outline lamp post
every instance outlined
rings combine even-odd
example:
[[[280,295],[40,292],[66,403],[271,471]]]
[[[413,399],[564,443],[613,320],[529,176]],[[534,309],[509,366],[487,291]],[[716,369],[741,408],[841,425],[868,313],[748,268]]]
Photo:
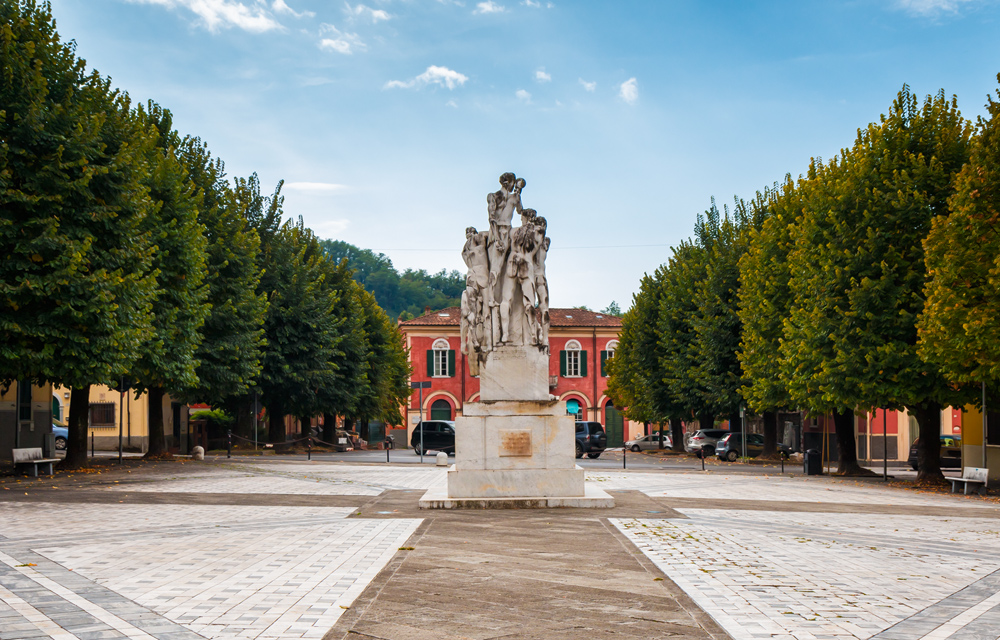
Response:
[[[419,419],[418,426],[420,430],[420,462],[423,463],[424,445],[424,431],[422,423],[422,408],[423,404],[422,399],[423,393],[423,389],[431,387],[431,381],[424,381],[420,382],[410,382],[410,388],[419,390],[419,402],[418,406],[419,410]]]

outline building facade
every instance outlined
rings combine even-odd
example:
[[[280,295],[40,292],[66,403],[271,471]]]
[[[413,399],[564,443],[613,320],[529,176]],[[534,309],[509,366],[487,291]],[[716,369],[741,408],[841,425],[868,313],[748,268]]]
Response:
[[[567,412],[577,415],[581,420],[596,421],[606,426],[610,448],[644,433],[644,424],[625,420],[606,394],[607,386],[606,361],[614,356],[621,327],[621,318],[585,310],[551,308],[550,313],[550,335],[549,386],[551,394],[566,404]],[[452,307],[401,322],[399,326],[405,337],[413,370],[411,382],[430,381],[431,387],[423,391],[423,415],[425,419],[453,420],[462,415],[464,403],[479,401],[479,379],[469,373],[468,357],[460,351],[460,308]],[[406,418],[406,443],[421,414],[420,395],[415,391],[404,411]],[[397,443],[402,443],[404,435],[395,435]]]
[[[52,385],[47,383],[41,385],[33,384],[29,381],[13,381],[7,386],[0,385],[0,455],[4,461],[12,461],[12,448],[42,448],[46,456],[51,455],[54,449],[54,441],[51,437],[52,433]]]

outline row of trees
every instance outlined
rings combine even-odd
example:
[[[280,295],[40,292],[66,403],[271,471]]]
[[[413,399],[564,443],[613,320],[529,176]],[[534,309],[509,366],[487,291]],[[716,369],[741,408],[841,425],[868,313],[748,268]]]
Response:
[[[694,418],[710,426],[719,414],[737,418],[743,404],[764,417],[765,453],[775,453],[778,411],[800,409],[833,416],[839,452],[839,474],[864,474],[857,462],[853,412],[878,408],[907,409],[918,421],[920,480],[940,480],[940,412],[943,406],[976,402],[979,385],[1000,383],[1000,264],[1000,105],[990,98],[987,117],[973,126],[942,91],[920,102],[905,86],[881,120],[860,130],[853,145],[828,162],[814,158],[805,175],[776,184],[720,212],[714,204],[696,223],[694,238],[679,245],[667,263],[643,279],[631,309],[625,314],[619,347],[611,367],[610,394],[632,419],[671,424],[675,446],[681,445],[681,421]]]
[[[281,183],[270,197],[262,196],[256,176],[227,181],[222,161],[212,157],[203,141],[174,131],[169,111],[154,103],[136,105],[75,55],[75,45],[60,41],[48,4],[24,0],[0,4],[0,355],[0,381],[21,380],[59,383],[71,388],[67,466],[85,464],[90,385],[118,385],[124,377],[136,392],[149,391],[151,457],[164,453],[163,394],[230,407],[245,428],[252,423],[250,401],[256,393],[268,408],[271,439],[284,440],[284,415],[310,416],[322,413],[399,422],[398,408],[408,395],[409,366],[400,333],[345,264],[329,258],[318,238],[300,222],[283,221]]]

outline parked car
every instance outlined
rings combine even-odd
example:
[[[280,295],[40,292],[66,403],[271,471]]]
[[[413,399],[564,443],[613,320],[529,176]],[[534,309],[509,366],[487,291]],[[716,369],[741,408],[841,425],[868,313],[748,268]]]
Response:
[[[598,459],[607,446],[607,439],[605,431],[602,425],[598,422],[576,421],[576,458],[582,458],[585,453],[589,459]]]
[[[954,435],[940,435],[941,443],[940,464],[941,468],[962,468],[961,447],[961,437]],[[919,438],[912,443],[909,453],[908,463],[913,470],[918,470],[918,450]]]
[[[732,432],[719,440],[715,446],[716,455],[721,460],[735,461],[741,457],[757,457],[763,453],[764,441],[763,435],[747,433],[746,438],[746,456],[742,453],[743,439],[742,432]],[[792,448],[780,442],[776,444],[780,455],[786,459],[792,454]]]
[[[728,430],[718,429],[699,429],[690,436],[685,444],[686,452],[707,455],[714,455],[717,441],[726,435],[732,433]]]
[[[455,440],[454,421],[432,420],[420,423],[414,428],[411,438],[411,446],[418,455],[431,451],[445,452],[454,456],[455,448]],[[421,431],[423,433],[422,448],[421,450]]]
[[[634,452],[646,450],[653,450],[660,449],[660,433],[654,433],[631,440],[625,443],[625,447]],[[669,434],[663,434],[663,448],[668,449],[672,447],[672,442]]]
[[[53,420],[52,425],[52,432],[55,437],[55,449],[58,451],[65,451],[67,446],[68,438],[68,429],[66,425],[57,420]]]

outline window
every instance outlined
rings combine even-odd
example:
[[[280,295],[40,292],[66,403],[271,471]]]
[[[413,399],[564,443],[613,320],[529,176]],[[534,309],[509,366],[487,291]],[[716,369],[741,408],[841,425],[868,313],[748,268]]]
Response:
[[[449,348],[449,344],[447,340],[443,339],[438,339],[433,344],[432,349],[427,352],[428,377],[455,377],[455,351]]]
[[[111,427],[115,426],[115,405],[112,403],[91,403],[89,407],[90,413],[90,427]]]
[[[605,350],[602,350],[600,355],[601,359],[601,377],[608,377],[606,366],[607,361],[613,358],[618,345],[618,340],[612,340],[607,343]]]
[[[17,381],[18,399],[18,419],[22,421],[30,421],[31,417],[32,385],[30,381],[24,380]]]
[[[587,373],[587,352],[580,349],[580,343],[575,340],[571,340],[566,344],[566,348],[560,352],[560,373],[562,377],[586,377]]]

